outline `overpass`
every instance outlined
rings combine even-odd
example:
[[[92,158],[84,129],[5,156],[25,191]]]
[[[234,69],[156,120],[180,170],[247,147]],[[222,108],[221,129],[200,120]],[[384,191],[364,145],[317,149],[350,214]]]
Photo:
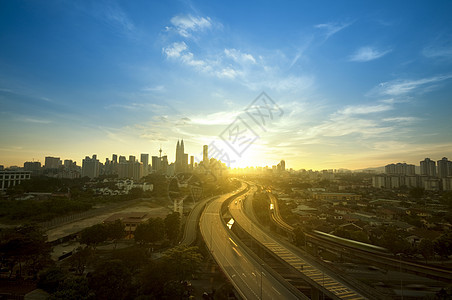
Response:
[[[201,216],[199,225],[202,236],[207,246],[213,257],[229,280],[243,299],[307,299],[303,294],[291,286],[281,277],[276,274],[248,251],[244,245],[240,242],[226,225],[222,216],[222,211],[223,203],[232,199],[246,190],[245,186],[242,184],[241,188],[237,191],[235,195],[229,198],[225,195],[219,197],[209,202]]]

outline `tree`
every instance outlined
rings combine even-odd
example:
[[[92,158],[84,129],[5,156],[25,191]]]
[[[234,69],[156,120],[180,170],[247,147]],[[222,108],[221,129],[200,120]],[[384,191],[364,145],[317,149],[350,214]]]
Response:
[[[89,290],[88,283],[88,278],[81,276],[67,276],[60,284],[57,289],[54,293],[50,295],[49,300],[83,300],[94,299],[94,294]]]
[[[412,188],[409,192],[410,197],[417,199],[419,199],[423,197],[424,195],[424,190],[425,192],[424,188]]]
[[[380,243],[381,246],[386,248],[392,252],[393,254],[404,253],[410,253],[411,249],[411,246],[409,242],[404,239],[404,237],[399,234],[394,226],[390,226],[388,227],[387,227],[381,238]]]
[[[139,224],[136,229],[134,233],[135,241],[141,244],[146,243],[154,243],[163,239],[165,231],[164,223],[161,218],[151,218],[145,223]]]
[[[109,238],[114,240],[115,247],[116,249],[117,241],[117,240],[122,239],[125,235],[125,226],[120,220],[116,220],[115,222],[107,224],[106,227],[106,229],[108,237]]]
[[[134,246],[126,248],[122,249],[119,249],[113,252],[112,258],[121,260],[131,273],[134,274],[142,267],[148,262],[148,258],[146,255],[145,251],[142,247]]]
[[[165,283],[175,279],[172,277],[172,273],[169,266],[163,261],[159,260],[160,261],[149,261],[146,265],[143,271],[139,276],[140,284],[139,293],[145,295],[152,295],[156,299],[163,299],[165,291],[164,289]]]
[[[82,230],[81,235],[80,242],[81,244],[85,244],[89,246],[91,246],[95,249],[98,244],[107,240],[108,236],[108,232],[106,226],[103,224],[97,224]]]
[[[305,233],[301,227],[302,226],[297,226],[293,231],[294,235],[295,243],[297,246],[304,246],[306,241]]]
[[[62,282],[63,282],[67,275],[67,272],[65,272],[59,268],[57,267],[52,267],[52,268],[45,270],[39,274],[39,278],[37,286],[42,289],[49,293],[52,293],[56,291],[61,283]]]
[[[203,258],[199,251],[198,247],[189,247],[184,245],[180,245],[165,252],[162,259],[164,263],[168,265],[170,270],[174,273],[178,280],[184,280],[188,279],[189,275],[194,274],[199,268]]]
[[[174,241],[178,238],[180,231],[180,216],[178,212],[174,212],[172,213],[167,215],[165,219],[164,218],[166,236],[169,240]]]
[[[103,263],[99,264],[93,272],[91,277],[89,279],[89,286],[95,293],[96,299],[126,299],[131,298],[130,292],[132,285],[132,275],[121,260],[110,260]]]
[[[434,247],[435,253],[436,253],[443,258],[446,259],[452,254],[452,231],[449,231],[444,233],[440,236],[434,240]]]
[[[19,269],[17,273],[21,278],[23,269],[24,266],[32,276],[36,277],[38,272],[51,262],[50,257],[51,247],[47,242],[47,238],[41,230],[36,226],[30,225],[26,225],[10,229],[5,229],[0,232],[0,255],[4,264],[9,268],[11,277],[15,267],[18,265]]]
[[[435,251],[434,244],[430,239],[425,238],[421,240],[418,246],[418,250],[421,255],[425,258],[427,264],[427,260],[434,255]]]
[[[94,256],[93,250],[89,247],[78,247],[75,253],[68,258],[68,263],[69,261],[70,266],[76,270],[76,274],[81,275],[84,273],[85,269],[88,265],[90,265],[93,260]]]

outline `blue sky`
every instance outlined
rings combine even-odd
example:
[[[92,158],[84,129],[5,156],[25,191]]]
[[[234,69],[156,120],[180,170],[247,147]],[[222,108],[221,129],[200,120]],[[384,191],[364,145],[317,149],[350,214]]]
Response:
[[[288,167],[299,169],[348,168],[352,169],[376,166],[402,161],[418,164],[425,156],[437,160],[445,156],[452,158],[452,124],[450,116],[452,105],[452,3],[448,1],[429,2],[425,1],[291,1],[285,2],[197,1],[0,1],[0,165],[20,165],[33,159],[42,161],[46,155],[79,161],[86,155],[98,154],[102,161],[114,153],[121,155],[158,154],[159,146],[173,161],[177,139],[184,139],[187,152],[198,157],[203,145],[213,143],[229,155],[232,166],[271,165],[284,158]],[[237,117],[243,117],[258,137],[239,157],[219,137]],[[244,109],[264,91],[278,106],[284,114],[269,121],[263,130],[247,118]]]

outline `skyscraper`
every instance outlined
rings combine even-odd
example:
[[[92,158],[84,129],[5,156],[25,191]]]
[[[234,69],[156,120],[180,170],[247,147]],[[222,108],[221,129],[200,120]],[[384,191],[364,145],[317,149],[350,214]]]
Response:
[[[116,164],[117,162],[118,164],[118,158],[117,154],[113,154],[112,157],[112,163]]]
[[[182,139],[181,142],[178,141],[176,147],[175,167],[175,172],[177,173],[181,172],[185,172],[187,171],[188,163],[188,154],[186,157],[186,154],[184,152],[184,142]]]
[[[204,164],[208,164],[209,160],[208,155],[208,145],[203,145],[203,162]]]
[[[45,157],[45,163],[44,168],[49,169],[55,169],[60,168],[58,167],[62,165],[62,162],[59,157]]]
[[[148,166],[149,162],[149,154],[141,154],[141,160],[140,160],[142,164],[146,167]]]
[[[158,172],[160,170],[161,166],[161,158],[157,156],[152,156],[152,169],[154,172]]]
[[[97,155],[93,155],[91,159],[88,155],[84,158],[82,162],[82,177],[86,176],[90,178],[95,178],[99,176],[99,172],[100,168],[99,160],[97,160]]]
[[[436,177],[436,166],[435,161],[434,161],[429,158],[426,158],[422,161],[420,161],[420,169],[421,175],[424,175],[432,177]]]
[[[445,178],[449,176],[452,176],[452,162],[450,161],[445,157],[441,158],[443,159],[437,161],[438,175],[439,178]]]

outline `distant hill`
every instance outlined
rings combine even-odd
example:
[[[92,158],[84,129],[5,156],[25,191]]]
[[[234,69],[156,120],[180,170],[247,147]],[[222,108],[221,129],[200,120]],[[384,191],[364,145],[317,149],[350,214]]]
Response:
[[[385,166],[380,166],[382,167],[377,167],[360,169],[352,170],[355,172],[361,172],[370,171],[374,172],[378,174],[379,173],[384,173],[385,171]]]
[[[379,173],[385,173],[385,166],[380,166],[382,167],[376,167],[372,168],[358,169],[353,171],[356,172],[361,172],[368,171],[372,171],[378,174]],[[415,166],[415,172],[416,174],[420,174],[420,166]]]

